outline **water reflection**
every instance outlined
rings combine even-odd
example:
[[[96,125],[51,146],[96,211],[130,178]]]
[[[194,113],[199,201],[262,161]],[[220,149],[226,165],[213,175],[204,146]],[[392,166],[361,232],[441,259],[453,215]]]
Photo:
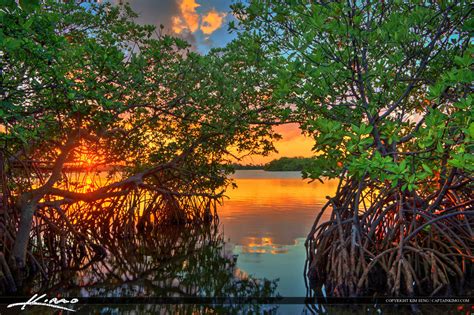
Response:
[[[284,245],[274,244],[272,238],[268,237],[257,238],[255,237],[248,237],[247,244],[242,246],[242,253],[262,253],[279,254],[283,254],[288,252]]]
[[[253,297],[274,297],[276,282],[265,279],[257,279],[236,268],[236,257],[224,242],[217,225],[210,224],[205,226],[191,225],[180,227],[172,226],[162,227],[152,235],[131,237],[126,239],[114,239],[112,243],[104,244],[107,250],[107,258],[80,271],[63,271],[46,281],[32,283],[30,294],[37,292],[46,293],[50,296],[89,298],[94,297],[234,297],[238,298]],[[204,306],[182,305],[179,311],[202,311],[220,310],[235,311],[239,310],[254,311],[264,306],[236,304],[234,305],[213,305]],[[121,314],[128,309],[132,313],[134,311],[159,312],[174,310],[174,305],[156,305],[125,307],[120,307]],[[81,308],[105,311],[113,311],[114,307],[101,307],[81,306]],[[270,305],[267,310],[275,307]]]
[[[238,257],[237,266],[249,274],[270,279],[279,279],[277,291],[281,296],[294,296],[303,297],[307,294],[303,276],[303,270],[306,257],[304,242],[307,234],[310,230],[317,214],[326,201],[326,196],[332,195],[337,187],[337,181],[328,181],[324,185],[318,182],[309,183],[301,179],[301,174],[297,172],[268,172],[257,170],[236,171],[234,178],[238,188],[225,193],[230,198],[225,200],[223,205],[218,211],[222,230],[227,242],[233,244],[233,251]]]
[[[318,212],[326,202],[326,196],[332,195],[337,187],[337,181],[328,181],[324,185],[318,182],[309,183],[302,180],[300,172],[269,172],[250,170],[252,171],[238,171],[234,177],[239,188],[227,191],[226,195],[230,198],[224,201],[223,207],[219,208],[219,215],[226,236],[236,243],[247,246],[252,240],[260,238],[270,238],[273,244],[286,245],[294,245],[296,238],[306,237]]]
[[[309,184],[301,179],[299,172],[287,172],[239,171],[234,175],[239,188],[226,192],[229,197],[218,210],[220,224],[189,224],[183,227],[171,226],[154,226],[145,233],[137,229],[124,233],[128,228],[120,216],[122,224],[114,225],[115,237],[109,237],[111,230],[107,224],[102,227],[90,226],[86,227],[100,244],[104,245],[107,255],[106,259],[94,262],[81,270],[50,273],[48,280],[34,279],[25,295],[30,295],[34,292],[46,293],[50,296],[78,297],[82,299],[97,297],[190,297],[194,296],[209,297],[265,297],[279,295],[287,297],[303,297],[307,295],[303,274],[306,253],[304,243],[306,236],[327,196],[334,193],[337,183],[333,182]],[[80,305],[79,313],[126,314],[222,313],[226,314],[269,313],[277,312],[281,314],[356,313],[391,311],[390,307],[318,305],[316,300],[315,305],[261,305],[255,304],[211,305],[172,305],[147,303],[139,305]],[[34,314],[51,314],[51,310],[34,308]],[[83,219],[78,213],[76,220]],[[311,296],[323,294],[318,291]],[[80,215],[95,215],[89,212]],[[123,215],[119,211],[114,215]]]

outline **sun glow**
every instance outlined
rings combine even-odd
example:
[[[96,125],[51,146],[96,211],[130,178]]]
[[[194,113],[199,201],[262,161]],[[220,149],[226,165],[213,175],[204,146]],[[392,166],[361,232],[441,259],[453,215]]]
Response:
[[[98,165],[101,161],[101,158],[93,153],[87,150],[86,151],[82,151],[78,157],[78,164],[82,167],[89,169],[93,168],[93,167]]]
[[[83,171],[87,172],[94,171],[98,170],[98,167],[106,165],[105,157],[104,153],[99,150],[92,145],[86,143],[82,143],[78,148],[76,148],[73,152],[69,161],[65,165],[65,170],[78,171]]]
[[[310,157],[314,155],[313,149],[315,140],[302,134],[297,124],[287,124],[274,127],[274,131],[282,135],[282,139],[273,143],[277,151],[276,153],[272,153],[267,156],[257,156],[259,155],[246,156],[237,163],[243,164],[264,164],[281,157]],[[237,150],[231,148],[230,152],[239,157]]]

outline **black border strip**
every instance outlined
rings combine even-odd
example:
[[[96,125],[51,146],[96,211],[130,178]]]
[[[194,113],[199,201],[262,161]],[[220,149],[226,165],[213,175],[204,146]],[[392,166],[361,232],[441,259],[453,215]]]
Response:
[[[78,297],[77,305],[89,304],[112,305],[137,304],[195,304],[218,305],[247,304],[346,304],[369,304],[376,305],[431,304],[455,304],[460,305],[473,304],[473,298],[468,296],[459,296],[455,297],[379,297],[375,298],[369,297],[346,298],[330,297],[316,297],[312,298],[302,297],[273,297],[269,298],[251,297],[244,298],[234,297],[114,297]],[[0,297],[0,304],[7,304],[27,302],[32,297],[6,296]],[[58,297],[58,299],[64,298],[70,300],[74,297]],[[65,306],[69,304],[64,303]]]

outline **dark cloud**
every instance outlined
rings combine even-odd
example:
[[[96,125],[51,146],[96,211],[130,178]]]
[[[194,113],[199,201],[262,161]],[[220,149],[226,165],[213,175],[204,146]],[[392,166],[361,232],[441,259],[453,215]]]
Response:
[[[195,35],[188,30],[184,30],[182,33],[178,34],[173,34],[173,35],[181,38],[187,41],[191,46],[191,50],[196,51],[197,49],[197,39]]]
[[[171,33],[172,17],[178,15],[179,15],[179,10],[178,5],[176,0],[130,0],[126,1],[122,1],[129,3],[131,7],[139,16],[136,21],[142,24],[152,24],[158,26],[161,24],[165,26],[165,30]],[[118,0],[112,1],[117,5],[120,1]]]
[[[163,32],[166,34],[177,36],[186,40],[195,48],[197,41],[195,35],[190,32],[185,31],[180,34],[175,34],[172,29],[172,21],[173,17],[179,16],[180,12],[179,5],[177,0],[127,0],[129,1],[112,0],[112,3],[116,4],[123,3],[129,3],[134,12],[136,12],[139,16],[136,20],[137,23],[144,24],[151,24],[159,28],[160,24],[164,26]]]
[[[192,50],[199,51],[206,54],[211,48],[223,46],[233,38],[225,30],[225,24],[229,17],[229,5],[233,0],[103,0],[109,1],[114,4],[128,3],[131,7],[139,16],[136,20],[137,23],[144,24],[151,24],[159,28],[160,24],[164,26],[162,33],[179,37],[184,39],[192,45]]]

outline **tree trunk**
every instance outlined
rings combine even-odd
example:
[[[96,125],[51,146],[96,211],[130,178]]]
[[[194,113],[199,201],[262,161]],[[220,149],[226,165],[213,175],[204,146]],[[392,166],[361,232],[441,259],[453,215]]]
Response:
[[[13,251],[13,256],[15,265],[17,269],[23,269],[26,265],[26,261],[27,249],[29,241],[33,218],[34,213],[37,205],[38,199],[39,198],[35,197],[21,204],[21,214],[18,231],[15,240]]]

